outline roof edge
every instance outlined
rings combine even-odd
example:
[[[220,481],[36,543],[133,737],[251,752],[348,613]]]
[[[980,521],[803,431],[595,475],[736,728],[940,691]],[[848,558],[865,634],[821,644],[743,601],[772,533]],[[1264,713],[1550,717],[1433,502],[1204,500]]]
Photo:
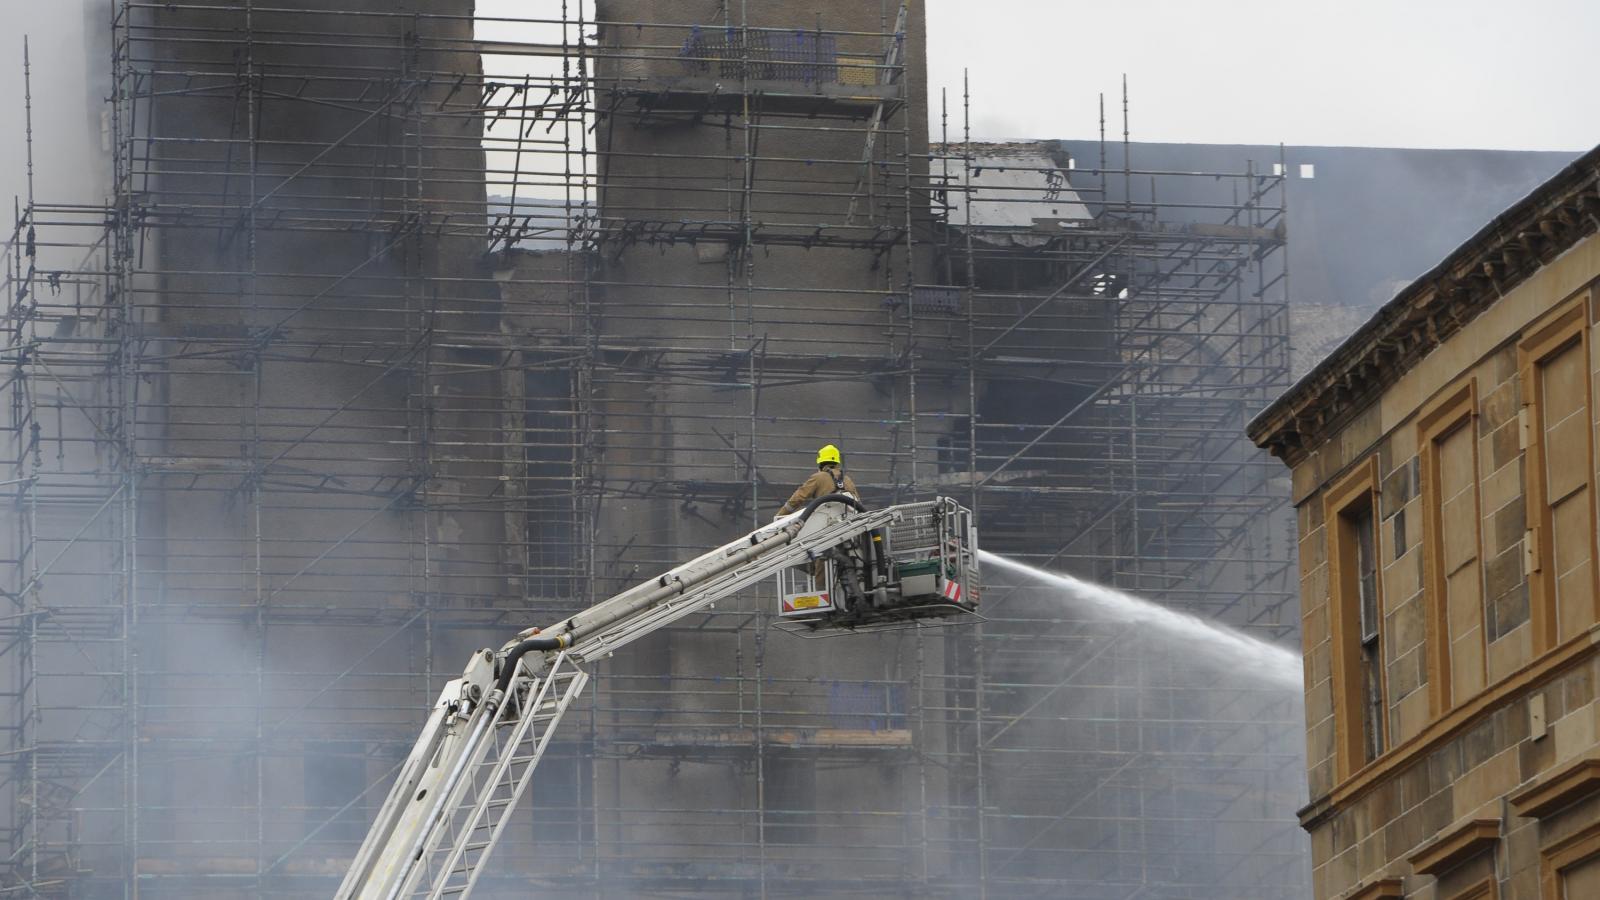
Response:
[[[1595,146],[1489,222],[1463,244],[1397,294],[1353,334],[1247,424],[1246,433],[1253,442],[1293,467],[1308,455],[1312,446],[1347,422],[1448,337],[1557,256],[1600,229],[1600,145]]]

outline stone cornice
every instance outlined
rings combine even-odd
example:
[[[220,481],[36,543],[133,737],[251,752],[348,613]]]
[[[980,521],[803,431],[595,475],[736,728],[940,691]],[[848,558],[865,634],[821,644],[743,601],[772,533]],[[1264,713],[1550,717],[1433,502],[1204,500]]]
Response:
[[[1511,795],[1509,799],[1513,808],[1520,817],[1546,818],[1600,791],[1600,758],[1589,757],[1580,759],[1560,770],[1545,777],[1529,787]]]
[[[1364,885],[1345,895],[1341,900],[1403,900],[1404,894],[1404,884],[1401,878],[1390,877],[1380,879]]]
[[[1437,875],[1492,847],[1499,839],[1500,823],[1498,819],[1476,819],[1467,822],[1437,837],[1408,857],[1416,873],[1423,875]]]
[[[1399,293],[1358,330],[1251,422],[1246,430],[1251,440],[1293,467],[1370,403],[1433,349],[1534,272],[1600,228],[1600,149],[1598,145],[1504,212],[1433,268]]]

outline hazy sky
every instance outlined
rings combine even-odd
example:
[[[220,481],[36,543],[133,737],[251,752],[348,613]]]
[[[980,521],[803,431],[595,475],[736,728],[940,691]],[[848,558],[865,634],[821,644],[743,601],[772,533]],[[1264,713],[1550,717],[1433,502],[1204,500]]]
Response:
[[[1120,137],[1120,78],[1129,75],[1133,139],[1151,141],[1580,150],[1600,144],[1600,81],[1594,58],[1600,47],[1600,0],[1320,0],[1097,0],[926,0],[929,22],[929,72],[936,137],[939,87],[949,87],[953,138],[958,137],[962,68],[971,69],[974,137],[988,139],[1024,137],[1089,138],[1097,132],[1097,94],[1106,93],[1109,131]]]
[[[934,136],[938,136],[938,88],[949,86],[955,138],[959,137],[961,69],[971,69],[975,138],[1092,138],[1097,130],[1097,94],[1106,92],[1113,136],[1120,137],[1120,77],[1130,76],[1133,139],[1155,141],[1584,150],[1600,142],[1600,97],[1593,55],[1600,46],[1600,0],[1390,0],[965,0],[927,0]],[[98,161],[99,128],[109,0],[0,0],[0,199],[22,191],[21,34],[33,35],[36,142],[39,146],[42,193],[98,195],[100,179],[83,177]],[[477,0],[479,11],[540,14],[557,0]],[[85,48],[84,33],[98,36],[100,47]],[[719,0],[699,0],[712,16]]]

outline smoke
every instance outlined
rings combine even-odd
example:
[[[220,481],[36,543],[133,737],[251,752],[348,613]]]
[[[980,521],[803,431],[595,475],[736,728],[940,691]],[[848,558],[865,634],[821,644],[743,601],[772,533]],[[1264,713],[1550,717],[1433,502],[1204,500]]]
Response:
[[[31,65],[32,118],[36,196],[69,202],[100,202],[109,183],[108,152],[102,133],[110,86],[110,22],[112,0],[63,0],[59,2],[0,4],[0,134],[0,198],[26,197],[27,128],[24,83],[24,37],[28,42]]]
[[[141,300],[163,325],[215,324],[196,344],[312,306],[314,314],[292,317],[303,341],[334,334],[302,359],[277,346],[253,395],[233,352],[163,358],[142,412],[174,420],[146,422],[163,464],[201,467],[208,486],[230,481],[238,454],[269,461],[271,479],[222,492],[213,487],[147,486],[144,500],[167,520],[149,523],[143,587],[175,618],[200,612],[218,621],[140,626],[141,766],[137,791],[91,798],[97,810],[117,810],[127,795],[155,807],[134,850],[158,864],[166,853],[276,873],[349,854],[383,788],[346,812],[411,737],[439,676],[450,676],[478,635],[397,624],[413,599],[466,605],[505,592],[499,548],[503,494],[499,452],[425,449],[440,512],[399,514],[408,467],[394,437],[422,403],[442,436],[496,435],[503,420],[482,408],[500,387],[493,379],[436,379],[431,393],[404,395],[416,382],[372,376],[375,366],[398,367],[410,345],[414,291],[450,282],[407,281],[403,298],[364,267],[372,247],[356,231],[294,234],[262,228],[248,244],[201,229],[169,229],[151,240],[148,258],[164,279]],[[869,775],[779,755],[761,765],[764,840],[806,873],[843,846],[853,854],[854,875],[901,870],[895,842],[918,842],[925,871],[976,846],[975,816],[992,827],[994,892],[1038,878],[1125,887],[1135,879],[1180,885],[1278,883],[1254,867],[1299,864],[1300,848],[1283,846],[1283,821],[1303,796],[1296,701],[1235,674],[1236,692],[1166,674],[1159,684],[1141,680],[1164,667],[1187,675],[1191,660],[1143,634],[1090,634],[1083,654],[1060,652],[1078,638],[1076,623],[1051,647],[1022,632],[998,650],[997,674],[976,697],[961,675],[929,675],[912,704],[895,691],[912,644],[900,644],[899,658],[850,648],[776,646],[761,680],[750,679],[746,637],[690,636],[640,665],[634,693],[672,722],[699,723],[759,701],[766,722],[847,722],[872,736],[884,724],[905,731],[912,707],[932,720],[911,766],[873,763]],[[752,774],[694,752],[639,761],[606,785],[585,784],[575,750],[566,769],[546,768],[547,781],[571,787],[533,823],[559,850],[541,852],[540,862],[561,861],[583,845],[583,806],[631,826],[622,847],[671,872],[693,873],[685,846],[699,840],[706,872],[751,872]],[[12,18],[39,19],[33,82],[40,196],[98,202],[109,166],[99,155],[104,19],[91,5],[56,4]],[[314,147],[350,131],[350,115],[284,102],[280,93],[263,106],[270,135]],[[337,201],[374,190],[346,175],[299,178],[262,208],[339,212]],[[235,101],[219,94],[163,110],[169,135],[225,135]],[[371,132],[325,160],[383,181],[392,172],[388,154],[355,155],[385,137]],[[204,188],[237,208],[242,183],[166,173],[161,200]],[[1144,829],[1140,847],[1173,848],[1167,859],[1103,853],[1110,833]],[[263,635],[252,624],[258,603],[284,615],[327,613],[331,627],[277,623]],[[437,250],[443,276],[468,278],[475,258],[465,240]],[[320,151],[267,159],[258,196]],[[368,343],[365,370],[339,369],[326,347],[354,345],[356,332]],[[482,184],[451,189],[443,179],[426,196],[467,208],[482,201]],[[995,767],[992,797],[969,796],[966,761]],[[1053,600],[1038,603],[1039,619],[995,623],[1021,631],[1064,616]],[[464,333],[460,311],[448,285],[430,297]],[[1266,805],[1279,816],[1265,825],[1229,814]],[[897,811],[920,780],[922,820]],[[237,452],[251,427],[265,433],[266,449]],[[431,345],[432,359],[464,367],[471,359]],[[1205,836],[1194,822],[1230,821],[1230,834]],[[216,275],[248,266],[267,274],[253,282]],[[674,827],[670,817],[695,804],[698,822]],[[72,438],[87,446],[89,426],[71,418]],[[420,562],[416,534],[438,529]],[[965,858],[949,869],[963,880],[976,868]],[[385,320],[384,306],[407,310],[404,322]],[[107,657],[92,668],[116,673],[119,660]],[[234,307],[243,282],[251,305]],[[368,622],[373,608],[395,617]]]

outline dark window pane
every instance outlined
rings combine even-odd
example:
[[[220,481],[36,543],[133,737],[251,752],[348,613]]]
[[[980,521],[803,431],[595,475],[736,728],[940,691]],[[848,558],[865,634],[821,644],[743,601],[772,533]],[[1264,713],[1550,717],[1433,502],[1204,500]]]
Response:
[[[1379,616],[1377,605],[1377,561],[1375,549],[1375,533],[1372,510],[1370,508],[1358,514],[1353,523],[1356,535],[1358,585],[1360,594],[1360,621],[1361,637],[1363,641],[1375,638],[1378,632]]]
[[[816,768],[814,759],[800,756],[774,756],[767,760],[764,768],[766,805],[765,820],[766,841],[773,844],[793,844],[810,843],[815,840],[814,824],[815,818]]]
[[[1378,568],[1374,509],[1370,506],[1347,515],[1355,538],[1355,571],[1358,596],[1359,661],[1362,697],[1362,729],[1365,761],[1370,761],[1382,753],[1385,745],[1384,730],[1386,708],[1382,680],[1382,653],[1380,635],[1381,611],[1378,600]]]
[[[317,841],[349,843],[348,852],[353,853],[365,835],[366,819],[364,805],[356,800],[367,787],[365,746],[359,742],[337,741],[307,742],[304,760],[304,802],[308,825],[313,828],[322,827],[317,833]]]
[[[1362,646],[1362,672],[1364,697],[1363,728],[1366,759],[1370,761],[1380,755],[1384,748],[1384,729],[1385,707],[1381,677],[1381,663],[1378,639],[1374,639]]]
[[[529,786],[526,796],[532,820],[532,839],[537,846],[556,843],[579,844],[584,837],[583,820],[580,808],[587,769],[586,761],[579,757],[579,747],[568,744],[552,744],[540,760],[533,783]]]

